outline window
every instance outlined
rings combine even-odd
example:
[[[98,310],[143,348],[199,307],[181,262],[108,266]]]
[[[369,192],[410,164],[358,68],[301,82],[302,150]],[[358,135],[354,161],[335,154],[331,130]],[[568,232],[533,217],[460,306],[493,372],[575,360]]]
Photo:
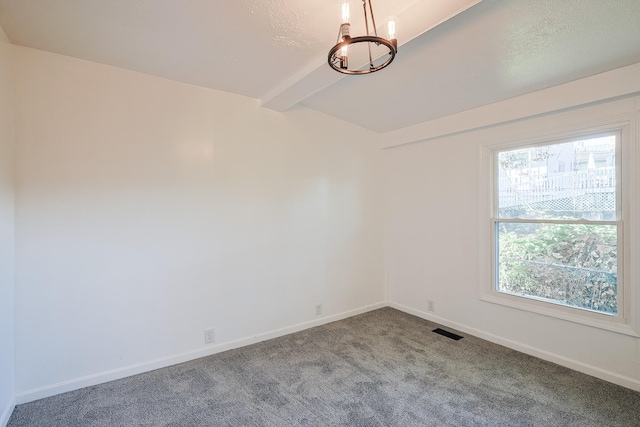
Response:
[[[621,210],[618,180],[619,170],[620,132],[611,132],[523,147],[493,150],[493,209],[491,221],[494,239],[494,256],[493,283],[495,291],[522,298],[613,316],[619,315],[622,292],[618,285],[620,264],[618,256],[621,252]],[[564,163],[575,164],[573,169],[565,172]]]
[[[635,103],[621,100],[528,119],[524,122],[505,124],[482,132],[479,147],[479,274],[479,296],[482,301],[640,338],[640,243],[640,111]]]

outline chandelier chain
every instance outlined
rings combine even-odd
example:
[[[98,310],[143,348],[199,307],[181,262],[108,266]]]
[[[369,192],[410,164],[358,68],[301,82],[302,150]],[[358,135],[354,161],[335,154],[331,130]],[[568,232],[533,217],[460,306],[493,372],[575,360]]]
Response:
[[[367,0],[363,0],[363,6],[365,25],[366,33],[368,37],[370,34],[369,26],[369,22],[367,14]],[[369,68],[372,69],[373,67],[373,61],[371,49],[371,44],[367,43],[369,58]],[[371,8],[371,3],[369,3],[372,19],[372,24],[374,28],[375,34],[377,37],[377,31],[375,28],[375,22],[372,9]]]
[[[368,1],[371,15],[371,19],[374,32],[374,33],[376,37],[378,36],[377,31],[376,23],[371,0]],[[366,8],[366,0],[363,0],[363,4]],[[369,32],[367,28],[367,35],[369,35]],[[366,10],[365,11],[365,21],[366,19]]]

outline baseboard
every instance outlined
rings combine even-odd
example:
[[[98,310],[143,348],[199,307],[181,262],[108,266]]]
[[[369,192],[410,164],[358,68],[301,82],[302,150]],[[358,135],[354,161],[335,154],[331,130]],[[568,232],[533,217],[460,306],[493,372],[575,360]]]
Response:
[[[1,415],[0,416],[0,426],[2,427],[6,427],[16,405],[16,400],[15,398],[11,398],[7,405],[3,410]]]
[[[0,426],[6,426],[16,404],[22,404],[70,391],[128,377],[134,375],[208,356],[229,350],[264,341],[340,320],[388,306],[412,315],[455,329],[512,349],[604,380],[640,392],[640,381],[636,380],[552,353],[541,350],[524,344],[482,331],[472,327],[445,319],[438,316],[396,303],[380,302],[351,310],[251,336],[236,340],[205,347],[194,351],[179,354],[117,369],[94,374],[23,392],[16,395],[4,409],[0,418]]]
[[[251,336],[215,345],[210,345],[194,351],[174,355],[138,364],[98,373],[19,393],[15,396],[15,403],[21,404],[86,387],[124,378],[146,372],[208,356],[218,353],[290,334],[314,327],[333,322],[388,306],[384,301],[337,314],[323,317],[309,321]]]
[[[415,316],[455,329],[496,344],[551,362],[624,387],[640,392],[640,381],[621,375],[553,353],[545,351],[511,340],[479,330],[475,328],[439,317],[431,313],[421,311],[401,304],[390,302],[389,306],[396,309]]]

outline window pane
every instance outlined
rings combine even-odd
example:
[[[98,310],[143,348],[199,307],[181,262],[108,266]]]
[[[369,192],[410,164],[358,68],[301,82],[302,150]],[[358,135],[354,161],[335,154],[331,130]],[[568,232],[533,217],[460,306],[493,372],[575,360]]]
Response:
[[[563,219],[616,220],[616,163],[615,159],[616,135],[609,135],[568,142],[499,152],[497,157],[498,181],[498,218],[545,219]]]
[[[574,307],[617,315],[617,225],[553,224],[527,223],[497,223],[498,251],[498,279],[495,287],[500,292],[541,299]]]

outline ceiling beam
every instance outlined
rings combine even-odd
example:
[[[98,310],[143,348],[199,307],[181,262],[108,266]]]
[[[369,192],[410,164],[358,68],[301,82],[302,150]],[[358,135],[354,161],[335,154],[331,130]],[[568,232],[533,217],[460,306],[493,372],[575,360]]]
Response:
[[[285,111],[321,90],[326,88],[336,83],[347,76],[331,69],[326,62],[328,57],[324,56],[313,61],[305,68],[286,80],[260,100],[262,107],[278,111]],[[397,15],[398,20],[401,24],[398,42],[400,47],[442,23],[450,19],[483,0],[432,0],[430,1],[417,1]],[[331,46],[327,46],[328,53]]]

